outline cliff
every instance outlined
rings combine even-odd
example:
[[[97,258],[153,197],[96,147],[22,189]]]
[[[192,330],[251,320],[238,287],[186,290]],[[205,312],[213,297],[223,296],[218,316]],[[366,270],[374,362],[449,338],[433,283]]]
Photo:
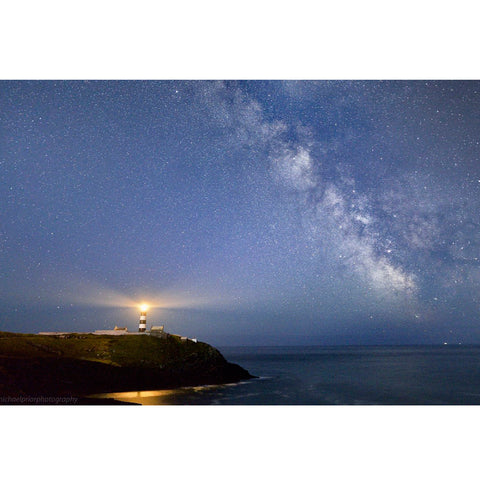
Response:
[[[182,341],[176,337],[161,338],[145,335],[119,335],[67,334],[60,336],[48,336],[0,332],[0,403],[37,403],[36,397],[80,397],[94,393],[137,390],[151,390],[210,384],[230,383],[254,377],[240,366],[227,362],[218,350],[207,344],[200,342]],[[61,398],[57,401],[53,398],[43,403],[61,403]],[[84,400],[79,403],[89,403]]]

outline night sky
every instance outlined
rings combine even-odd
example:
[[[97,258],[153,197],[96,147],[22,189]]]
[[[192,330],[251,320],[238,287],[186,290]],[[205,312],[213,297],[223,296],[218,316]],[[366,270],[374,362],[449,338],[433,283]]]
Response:
[[[138,325],[138,303],[149,302],[148,324],[217,345],[480,343],[480,81],[223,81],[0,81],[0,330],[23,332],[54,331],[86,331],[123,326],[135,331]]]

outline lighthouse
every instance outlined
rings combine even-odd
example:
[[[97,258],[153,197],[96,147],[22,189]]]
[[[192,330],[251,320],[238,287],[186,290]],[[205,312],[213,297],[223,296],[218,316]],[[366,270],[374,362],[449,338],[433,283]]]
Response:
[[[142,333],[146,332],[146,318],[148,306],[144,304],[140,306],[140,311],[139,328],[138,332]]]

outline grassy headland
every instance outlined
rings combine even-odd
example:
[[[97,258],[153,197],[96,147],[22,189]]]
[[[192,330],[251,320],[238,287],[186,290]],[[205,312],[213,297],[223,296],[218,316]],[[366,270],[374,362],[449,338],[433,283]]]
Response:
[[[28,397],[35,403],[34,396],[80,397],[94,393],[171,388],[196,385],[229,383],[253,377],[238,365],[228,363],[218,350],[203,342],[182,341],[177,337],[159,338],[147,335],[117,335],[69,334],[54,336],[0,332],[0,403],[18,403],[28,403]]]

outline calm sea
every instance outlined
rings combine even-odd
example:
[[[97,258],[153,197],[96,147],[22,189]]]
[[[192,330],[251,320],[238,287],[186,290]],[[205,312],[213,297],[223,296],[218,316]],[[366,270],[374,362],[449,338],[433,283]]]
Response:
[[[237,363],[259,378],[234,384],[159,391],[123,392],[102,396],[147,405],[378,405],[459,405],[480,404],[480,346],[417,346],[283,347],[224,347],[219,349],[229,362]]]

